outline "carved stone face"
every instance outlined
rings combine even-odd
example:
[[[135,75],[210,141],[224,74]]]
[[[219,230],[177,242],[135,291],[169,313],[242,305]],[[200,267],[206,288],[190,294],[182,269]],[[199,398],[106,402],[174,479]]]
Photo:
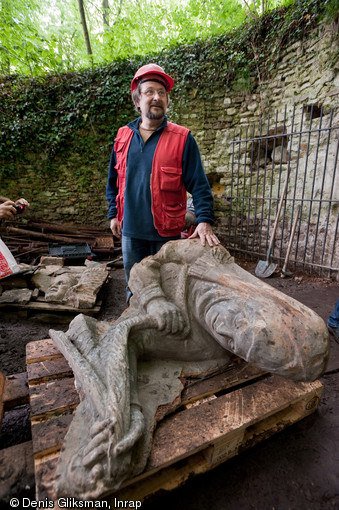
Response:
[[[68,290],[77,283],[77,279],[73,276],[65,273],[55,277],[51,286],[47,290],[45,294],[45,298],[47,302],[62,302],[65,295]]]
[[[304,379],[312,379],[324,362],[323,354],[326,349],[327,339],[326,327],[321,319],[315,317],[313,313],[300,304],[282,296],[276,296],[275,301],[269,291],[262,289],[256,291],[251,284],[247,284],[248,292],[224,290],[226,298],[222,299],[223,290],[219,289],[217,299],[206,309],[205,322],[215,338],[224,348],[248,361],[275,373],[282,373],[288,369],[290,374],[304,374]],[[313,347],[309,345],[310,334],[317,337]],[[243,287],[246,291],[246,282]]]

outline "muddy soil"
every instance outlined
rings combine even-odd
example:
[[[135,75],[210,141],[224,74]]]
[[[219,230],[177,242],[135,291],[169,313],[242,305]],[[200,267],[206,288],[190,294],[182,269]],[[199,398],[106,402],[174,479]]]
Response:
[[[331,355],[325,375],[321,379],[325,387],[319,407],[316,413],[208,473],[196,477],[180,488],[143,504],[145,510],[165,509],[206,510],[236,509],[271,510],[323,510],[339,508],[338,482],[339,448],[338,389],[339,345],[331,335]],[[38,315],[27,318],[2,313],[0,321],[0,369],[6,376],[25,371],[25,346],[29,342],[49,337],[49,328],[67,331],[69,318],[62,322],[54,316]],[[326,322],[339,296],[339,283],[326,278],[296,273],[291,278],[282,278],[277,274],[265,280],[269,284],[314,309]],[[97,318],[103,320],[115,320],[125,308],[125,282],[122,268],[114,268],[110,273],[110,277],[102,292],[103,306]],[[0,449],[29,440],[30,436],[29,407],[22,406],[17,415],[4,416],[0,437]],[[238,260],[239,264],[253,274],[256,264],[252,262]],[[15,488],[11,487],[11,493],[15,496]],[[20,487],[25,486],[22,479]]]

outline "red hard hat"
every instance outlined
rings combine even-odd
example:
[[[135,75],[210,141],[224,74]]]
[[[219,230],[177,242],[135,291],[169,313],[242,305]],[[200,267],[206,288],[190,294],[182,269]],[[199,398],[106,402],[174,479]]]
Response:
[[[172,78],[164,72],[164,71],[158,64],[150,63],[139,68],[134,77],[131,83],[131,93],[137,87],[138,83],[141,79],[147,75],[158,75],[163,78],[164,85],[168,93],[172,89],[174,82]]]

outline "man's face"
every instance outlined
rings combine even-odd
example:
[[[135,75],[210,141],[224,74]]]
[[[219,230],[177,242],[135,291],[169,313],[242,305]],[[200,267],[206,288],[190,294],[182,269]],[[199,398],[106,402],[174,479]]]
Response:
[[[149,80],[141,84],[141,94],[139,102],[137,105],[140,108],[141,116],[153,120],[159,120],[163,118],[167,111],[168,101],[168,96],[165,87],[158,82]]]

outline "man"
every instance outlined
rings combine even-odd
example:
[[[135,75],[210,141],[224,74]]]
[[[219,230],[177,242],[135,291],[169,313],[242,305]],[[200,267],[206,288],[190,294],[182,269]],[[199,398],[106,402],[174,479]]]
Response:
[[[198,226],[190,238],[200,237],[202,245],[218,245],[219,241],[212,229],[214,219],[212,194],[202,164],[198,147],[189,130],[181,126],[168,122],[166,114],[169,102],[169,93],[174,83],[172,78],[158,65],[151,63],[140,68],[136,73],[131,84],[132,98],[140,117],[118,131],[111,157],[106,194],[109,205],[108,217],[111,221],[110,227],[115,236],[122,239],[122,250],[127,282],[133,265],[149,255],[155,255],[166,241],[178,239],[185,226],[186,200],[186,191],[192,194]]]

